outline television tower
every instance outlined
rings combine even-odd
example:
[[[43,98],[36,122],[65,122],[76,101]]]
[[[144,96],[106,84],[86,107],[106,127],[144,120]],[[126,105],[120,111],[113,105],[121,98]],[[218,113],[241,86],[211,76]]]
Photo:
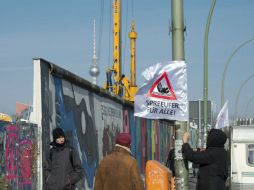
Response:
[[[95,27],[95,18],[94,20],[94,32],[93,47],[93,53],[92,64],[90,68],[89,72],[92,77],[92,82],[93,84],[97,84],[97,78],[99,74],[100,73],[99,68],[97,64],[96,48],[96,43],[95,34],[96,36]]]

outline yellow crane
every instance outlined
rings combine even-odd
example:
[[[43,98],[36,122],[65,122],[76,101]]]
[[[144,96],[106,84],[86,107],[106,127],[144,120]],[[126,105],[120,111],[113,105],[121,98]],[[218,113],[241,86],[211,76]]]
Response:
[[[136,78],[136,43],[137,34],[134,29],[134,21],[132,21],[132,24],[131,31],[129,34],[130,42],[131,62],[130,73],[131,77],[131,81],[124,75],[122,73],[121,50],[121,0],[113,0],[113,67],[107,70],[106,75],[107,73],[107,82],[105,86],[105,90],[106,89],[113,92],[113,93],[122,97],[126,100],[129,101],[134,102],[134,98],[137,91]]]

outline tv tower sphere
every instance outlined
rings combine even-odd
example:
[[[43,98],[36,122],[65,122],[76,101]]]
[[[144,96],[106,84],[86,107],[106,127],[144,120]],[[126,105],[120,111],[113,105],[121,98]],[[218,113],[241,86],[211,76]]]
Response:
[[[92,77],[92,80],[93,84],[97,84],[97,77],[99,74],[100,73],[99,68],[97,64],[96,48],[95,31],[95,18],[94,21],[94,33],[93,48],[93,52],[92,65],[90,67],[89,72]]]
[[[97,77],[98,76],[100,72],[98,67],[97,64],[92,64],[90,68],[89,72],[92,77]]]

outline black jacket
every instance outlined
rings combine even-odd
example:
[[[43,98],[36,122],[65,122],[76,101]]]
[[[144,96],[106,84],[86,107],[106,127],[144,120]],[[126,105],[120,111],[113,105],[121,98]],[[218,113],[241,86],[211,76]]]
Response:
[[[199,170],[197,186],[197,190],[225,190],[225,182],[227,178],[228,174],[228,161],[229,161],[226,150],[224,149],[224,145],[226,141],[227,137],[226,137],[225,133],[220,130],[216,129],[212,129],[208,134],[207,143],[207,147],[205,151],[199,151],[201,152],[193,151],[188,143],[184,143],[182,147],[183,154],[185,158],[194,163],[199,165]]]
[[[175,165],[174,167],[175,163],[175,160],[174,162],[175,156],[175,149],[173,148],[169,151],[168,155],[167,160],[165,165],[172,171],[172,175],[175,176]]]
[[[47,158],[47,160],[44,164],[44,175],[45,179],[44,188],[46,190],[74,190],[75,188],[75,184],[84,176],[84,172],[81,163],[78,152],[73,148],[67,145],[65,145],[62,147],[58,147],[53,144],[53,148],[51,148],[50,153]]]

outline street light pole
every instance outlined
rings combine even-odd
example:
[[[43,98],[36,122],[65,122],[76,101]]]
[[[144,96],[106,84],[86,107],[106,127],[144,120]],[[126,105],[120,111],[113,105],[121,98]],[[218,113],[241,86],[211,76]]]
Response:
[[[247,78],[242,84],[239,89],[236,97],[235,108],[235,114],[234,112],[235,120],[235,125],[237,122],[237,116],[238,112],[237,114],[237,109],[239,101],[240,94],[242,90],[246,83],[254,77],[254,74],[253,74]]]
[[[203,94],[204,102],[204,122],[203,139],[203,146],[206,147],[207,129],[207,123],[208,111],[207,107],[208,101],[208,37],[210,25],[211,20],[213,12],[216,2],[216,0],[212,0],[212,4],[210,8],[209,15],[207,21],[205,34],[204,47],[204,90]]]
[[[253,96],[248,100],[245,110],[244,114],[245,112],[244,116],[245,115],[249,114],[247,113],[250,105],[253,100],[254,100],[254,96]]]
[[[172,0],[171,3],[172,26],[171,31],[172,29],[172,60],[175,61],[184,61],[185,59],[184,48],[184,33],[185,27],[184,29],[183,14],[183,0]],[[188,172],[187,168],[185,168],[184,162],[181,150],[182,144],[182,138],[184,133],[187,129],[187,122],[176,122],[176,129],[175,150],[175,169],[176,173],[175,180],[175,184],[176,190],[188,190]]]
[[[225,65],[222,78],[221,85],[221,108],[223,107],[224,103],[224,84],[227,70],[228,66],[231,61],[233,57],[238,51],[240,49],[244,46],[253,41],[254,39],[254,38],[249,40],[248,40],[243,43],[239,46],[233,51]]]

